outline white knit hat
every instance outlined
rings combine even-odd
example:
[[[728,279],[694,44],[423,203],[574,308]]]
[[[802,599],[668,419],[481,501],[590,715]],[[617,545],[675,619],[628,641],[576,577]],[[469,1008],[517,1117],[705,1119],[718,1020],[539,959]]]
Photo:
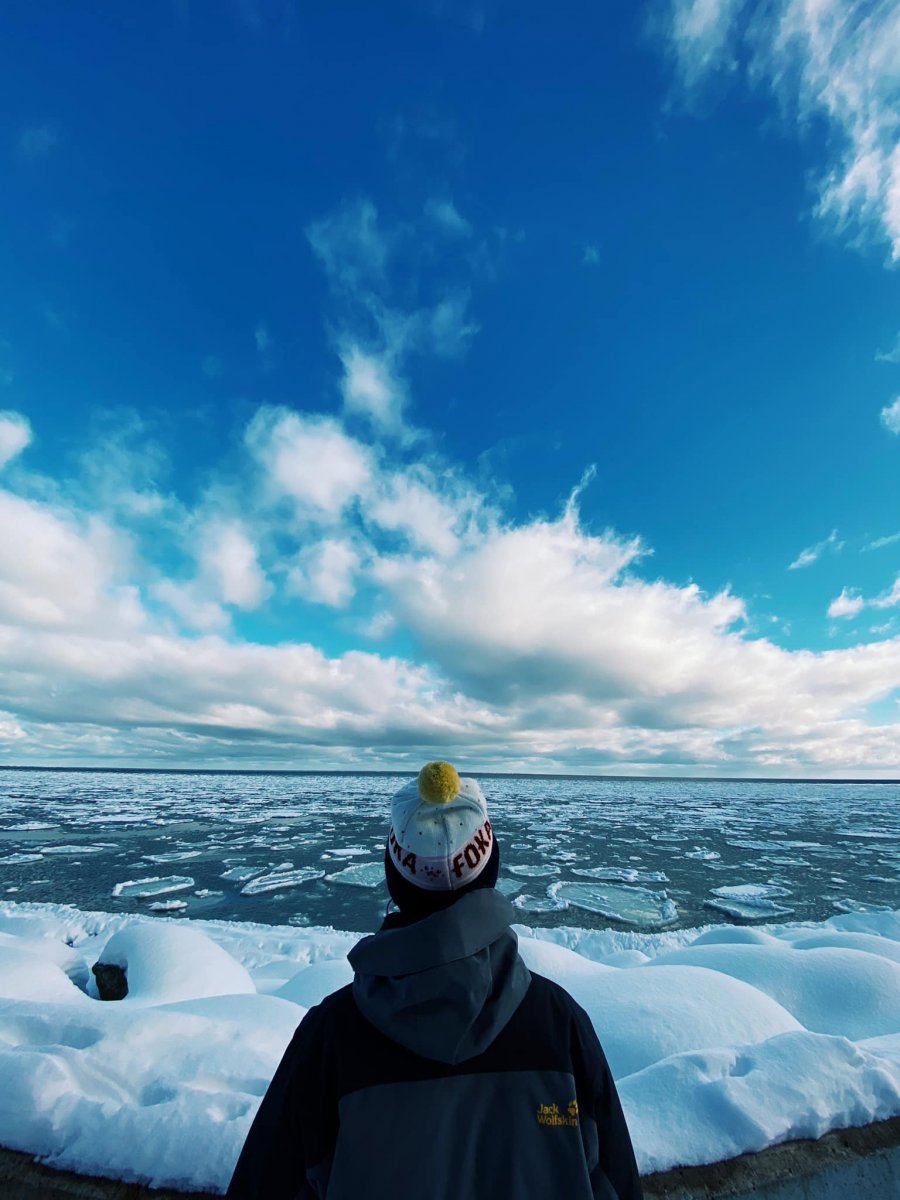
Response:
[[[486,800],[477,782],[469,778],[461,778],[451,763],[433,762],[423,767],[417,779],[409,782],[394,795],[392,803],[392,823],[388,839],[388,854],[395,868],[405,880],[425,890],[458,890],[478,877],[490,858],[493,842],[493,832],[488,818]]]

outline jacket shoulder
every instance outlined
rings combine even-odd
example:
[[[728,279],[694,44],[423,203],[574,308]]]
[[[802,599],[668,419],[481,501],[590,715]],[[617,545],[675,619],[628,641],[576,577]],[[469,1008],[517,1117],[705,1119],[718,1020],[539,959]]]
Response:
[[[552,1038],[559,1044],[565,1043],[577,1074],[581,1072],[590,1075],[605,1074],[608,1069],[604,1052],[590,1015],[561,984],[531,970],[532,982],[522,1008],[523,1023],[537,1034],[538,1029],[554,1031]]]
[[[553,980],[534,971],[529,968],[532,981],[528,994],[531,1001],[551,1007],[557,1016],[567,1016],[578,1022],[587,1017],[587,1013],[563,986]]]
[[[308,1009],[297,1031],[305,1029],[309,1035],[307,1041],[314,1043],[320,1053],[334,1044],[333,1038],[343,1037],[350,1024],[355,1028],[359,1022],[358,1012],[353,997],[353,983],[346,985],[327,995],[318,1003]]]

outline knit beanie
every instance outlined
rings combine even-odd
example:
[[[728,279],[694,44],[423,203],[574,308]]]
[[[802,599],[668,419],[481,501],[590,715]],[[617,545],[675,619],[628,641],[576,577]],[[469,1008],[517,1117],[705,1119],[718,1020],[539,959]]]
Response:
[[[447,907],[463,894],[481,887],[494,887],[499,871],[499,849],[488,817],[486,800],[477,782],[470,778],[461,778],[451,763],[433,762],[423,767],[418,776],[399,790],[392,799],[392,821],[385,850],[385,867],[388,889],[394,901],[406,915],[424,915]]]

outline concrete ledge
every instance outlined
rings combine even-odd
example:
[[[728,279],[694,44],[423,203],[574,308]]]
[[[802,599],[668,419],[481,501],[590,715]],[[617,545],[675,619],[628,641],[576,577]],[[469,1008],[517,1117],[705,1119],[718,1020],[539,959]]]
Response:
[[[168,1190],[154,1190],[138,1184],[79,1175],[66,1171],[58,1171],[39,1164],[26,1154],[0,1148],[0,1200],[94,1200],[186,1200],[222,1200],[208,1193],[184,1193]]]
[[[900,1200],[900,1116],[887,1121],[832,1132],[820,1138],[791,1141],[758,1152],[700,1167],[681,1167],[643,1177],[645,1200],[865,1200]],[[0,1200],[216,1200],[210,1193],[184,1193],[53,1170],[37,1163],[27,1154],[0,1149]]]
[[[864,1200],[900,1200],[900,1116],[885,1121],[831,1132],[818,1139],[804,1139],[782,1143],[762,1151],[703,1166],[683,1167],[644,1176],[645,1200]]]

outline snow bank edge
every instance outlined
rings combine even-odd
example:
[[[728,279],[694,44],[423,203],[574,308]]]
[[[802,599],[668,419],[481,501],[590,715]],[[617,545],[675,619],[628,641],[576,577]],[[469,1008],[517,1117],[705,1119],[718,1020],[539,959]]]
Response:
[[[792,1141],[704,1166],[679,1167],[643,1176],[645,1200],[758,1200],[788,1200],[814,1194],[809,1188],[820,1180],[826,1192],[840,1179],[846,1194],[877,1197],[900,1194],[900,1115],[881,1122],[832,1131],[819,1138]],[[0,1200],[213,1200],[216,1194],[152,1189],[130,1182],[90,1177],[48,1168],[24,1153],[0,1148]]]

